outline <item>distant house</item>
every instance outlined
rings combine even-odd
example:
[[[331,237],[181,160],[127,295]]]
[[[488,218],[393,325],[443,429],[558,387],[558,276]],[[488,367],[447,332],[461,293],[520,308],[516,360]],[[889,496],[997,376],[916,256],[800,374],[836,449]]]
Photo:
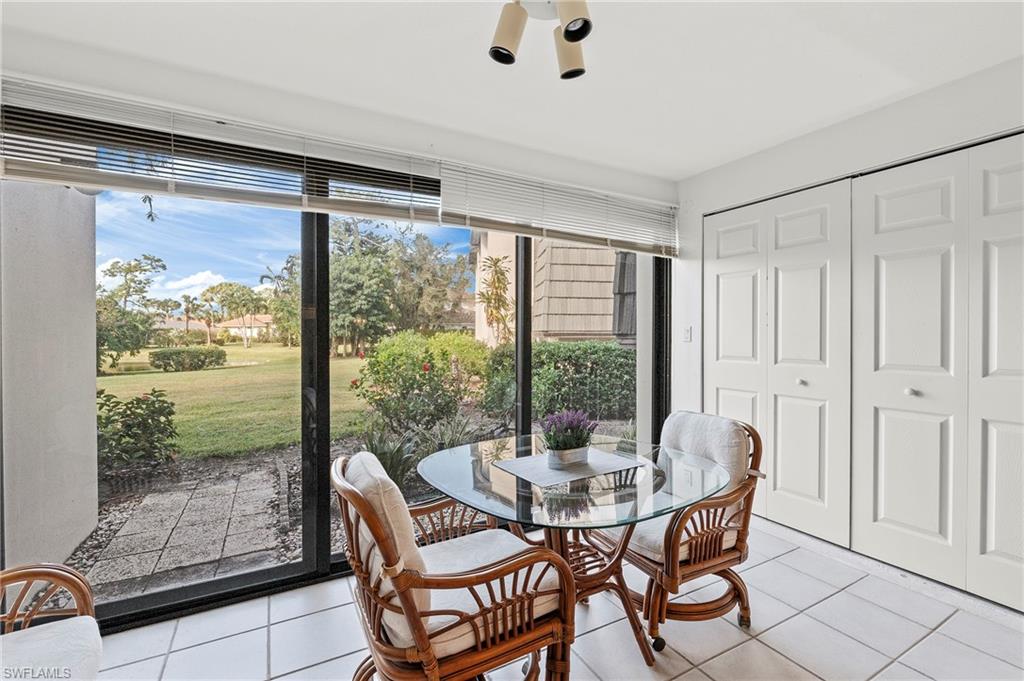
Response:
[[[275,330],[273,316],[269,314],[256,314],[231,319],[221,322],[215,326],[215,330],[225,330],[233,336],[241,338],[257,338],[272,336]]]
[[[183,317],[169,316],[161,316],[155,321],[153,328],[156,330],[185,330],[186,326],[185,321]],[[196,329],[203,325],[194,318],[191,318],[189,322],[189,329]]]

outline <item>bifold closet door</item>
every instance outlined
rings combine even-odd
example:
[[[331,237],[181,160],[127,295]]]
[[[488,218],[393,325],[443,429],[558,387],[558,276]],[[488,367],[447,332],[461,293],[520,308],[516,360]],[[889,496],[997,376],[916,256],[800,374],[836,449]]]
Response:
[[[969,215],[969,328],[970,364],[968,425],[966,589],[1020,610],[1024,608],[1024,398],[1024,161],[1024,141],[1020,135],[972,148],[969,153],[970,190]]]
[[[849,545],[849,499],[850,187],[849,181],[841,181],[705,218],[705,337],[705,410],[749,422],[761,432],[765,449],[763,468],[767,475],[753,509],[763,516],[843,545]]]
[[[963,585],[965,575],[966,526],[968,323],[967,307],[968,243],[968,154],[964,150],[861,177],[853,180],[853,502],[852,549],[952,584]]]
[[[760,206],[751,206],[708,217],[704,223],[704,411],[747,422],[763,433],[766,372],[767,339],[763,331],[765,324],[764,230]],[[765,486],[759,484],[754,503],[754,513],[766,515]]]

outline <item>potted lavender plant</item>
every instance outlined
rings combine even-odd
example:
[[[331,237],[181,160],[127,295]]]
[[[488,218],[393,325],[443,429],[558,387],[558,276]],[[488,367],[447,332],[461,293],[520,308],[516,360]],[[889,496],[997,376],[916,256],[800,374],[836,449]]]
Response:
[[[541,432],[548,450],[548,465],[552,468],[561,468],[586,461],[592,435],[598,423],[590,420],[586,412],[579,410],[566,410],[545,416],[540,422]]]

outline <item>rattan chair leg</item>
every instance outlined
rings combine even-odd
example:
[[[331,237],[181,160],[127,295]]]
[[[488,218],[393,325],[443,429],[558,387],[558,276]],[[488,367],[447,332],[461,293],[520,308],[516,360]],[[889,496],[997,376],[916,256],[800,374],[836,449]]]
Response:
[[[353,681],[370,681],[376,671],[372,656],[367,656],[360,664],[355,671],[353,677]]]

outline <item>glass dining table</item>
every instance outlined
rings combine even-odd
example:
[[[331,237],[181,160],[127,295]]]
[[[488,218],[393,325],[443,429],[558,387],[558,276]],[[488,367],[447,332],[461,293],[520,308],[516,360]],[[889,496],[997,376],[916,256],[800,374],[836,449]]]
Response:
[[[507,522],[510,529],[524,540],[553,549],[569,563],[575,577],[578,602],[605,590],[613,593],[621,600],[646,664],[654,665],[653,651],[633,604],[640,595],[630,593],[622,572],[622,561],[636,524],[682,510],[723,490],[729,482],[729,472],[712,460],[667,447],[607,436],[593,436],[587,463],[550,473],[542,460],[518,461],[527,457],[547,457],[546,445],[539,434],[488,440],[445,449],[426,456],[418,465],[419,476],[440,492],[463,505]],[[543,540],[528,540],[524,529],[527,525],[543,529]]]

